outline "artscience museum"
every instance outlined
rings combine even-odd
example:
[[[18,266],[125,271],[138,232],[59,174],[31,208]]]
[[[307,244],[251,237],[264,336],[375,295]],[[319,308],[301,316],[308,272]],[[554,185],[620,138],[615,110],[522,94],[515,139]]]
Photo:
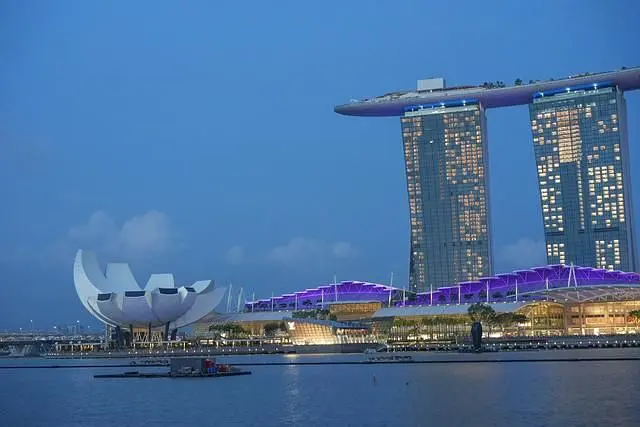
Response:
[[[173,274],[151,274],[144,287],[140,286],[134,277],[128,263],[113,263],[107,264],[105,273],[101,268],[94,253],[78,249],[74,264],[74,283],[77,294],[85,308],[105,325],[113,327],[116,331],[127,330],[133,335],[135,330],[142,331],[137,335],[144,340],[152,341],[152,329],[164,329],[163,339],[168,340],[170,330],[174,336],[177,329],[196,322],[213,310],[221,301],[225,292],[225,287],[215,287],[213,280],[201,280],[189,285],[176,285]]]

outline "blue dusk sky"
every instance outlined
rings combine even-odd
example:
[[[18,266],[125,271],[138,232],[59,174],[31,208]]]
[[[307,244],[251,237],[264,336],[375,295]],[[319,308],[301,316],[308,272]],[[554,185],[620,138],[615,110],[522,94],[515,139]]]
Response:
[[[6,1],[0,2],[0,278],[0,329],[34,326],[44,328],[67,322],[93,322],[76,297],[72,280],[73,255],[77,248],[97,249],[101,262],[129,261],[140,283],[152,272],[173,272],[180,283],[210,278],[259,297],[315,286],[334,278],[388,282],[392,271],[397,286],[407,285],[410,229],[399,118],[347,118],[333,113],[334,105],[395,90],[415,88],[416,79],[443,76],[450,85],[549,78],[640,65],[639,2],[583,0],[431,2],[423,1],[265,1],[231,2],[197,1]],[[541,216],[527,106],[488,111],[492,231],[496,273],[545,263]],[[627,94],[635,206],[640,202],[640,92]]]

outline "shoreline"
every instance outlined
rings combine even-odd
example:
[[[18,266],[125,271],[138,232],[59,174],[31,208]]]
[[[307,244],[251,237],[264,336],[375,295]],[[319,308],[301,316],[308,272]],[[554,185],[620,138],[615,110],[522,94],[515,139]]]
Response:
[[[640,361],[640,348],[627,347],[628,348],[578,348],[567,351],[563,349],[506,351],[491,351],[476,353],[452,351],[447,352],[411,351],[395,353],[411,356],[411,360],[369,362],[364,353],[284,354],[229,354],[221,355],[192,353],[186,354],[174,354],[173,357],[219,357],[229,361],[235,366],[303,366],[340,365],[391,364],[444,364],[467,363],[522,363],[545,362],[598,362],[621,361]],[[168,366],[166,360],[171,356],[151,355],[154,357],[141,357],[137,355],[110,357],[94,357],[90,356],[59,358],[34,357],[2,358],[8,362],[0,363],[0,369],[20,369],[29,368],[42,369],[71,368],[147,368]],[[141,359],[151,363],[134,363]],[[35,365],[28,362],[43,361]],[[15,363],[20,360],[28,363]],[[394,354],[384,352],[380,354]],[[59,364],[54,360],[61,360]]]

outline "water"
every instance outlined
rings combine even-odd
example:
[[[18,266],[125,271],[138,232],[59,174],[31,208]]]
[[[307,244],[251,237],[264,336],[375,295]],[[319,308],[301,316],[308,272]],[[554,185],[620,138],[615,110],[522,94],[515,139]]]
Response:
[[[0,426],[89,426],[93,427],[160,426],[422,426],[634,426],[640,425],[640,376],[637,361],[608,361],[602,362],[490,363],[407,365],[252,366],[253,375],[218,379],[93,379],[94,373],[121,372],[124,368],[42,369],[0,369]],[[536,357],[547,357],[560,354],[566,357],[638,357],[638,350],[610,350],[547,352],[535,353]],[[226,361],[307,360],[359,360],[361,356],[239,356]],[[78,361],[16,360],[0,360],[0,365],[78,364]],[[499,356],[486,355],[482,357],[532,357],[531,353],[504,353]],[[443,354],[419,356],[445,359]],[[82,361],[82,363],[104,363],[108,361]]]

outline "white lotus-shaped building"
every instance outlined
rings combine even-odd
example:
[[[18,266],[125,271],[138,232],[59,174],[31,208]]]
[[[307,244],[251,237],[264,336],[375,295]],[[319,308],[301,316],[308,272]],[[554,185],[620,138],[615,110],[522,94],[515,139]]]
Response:
[[[138,285],[127,263],[112,263],[107,265],[106,273],[102,272],[94,253],[79,249],[76,255],[74,266],[74,281],[77,294],[85,308],[103,323],[116,327],[153,327],[164,326],[173,330],[194,323],[212,311],[221,301],[225,292],[225,287],[215,287],[211,280],[198,281],[190,286],[175,286],[173,274],[151,274],[144,288]]]

